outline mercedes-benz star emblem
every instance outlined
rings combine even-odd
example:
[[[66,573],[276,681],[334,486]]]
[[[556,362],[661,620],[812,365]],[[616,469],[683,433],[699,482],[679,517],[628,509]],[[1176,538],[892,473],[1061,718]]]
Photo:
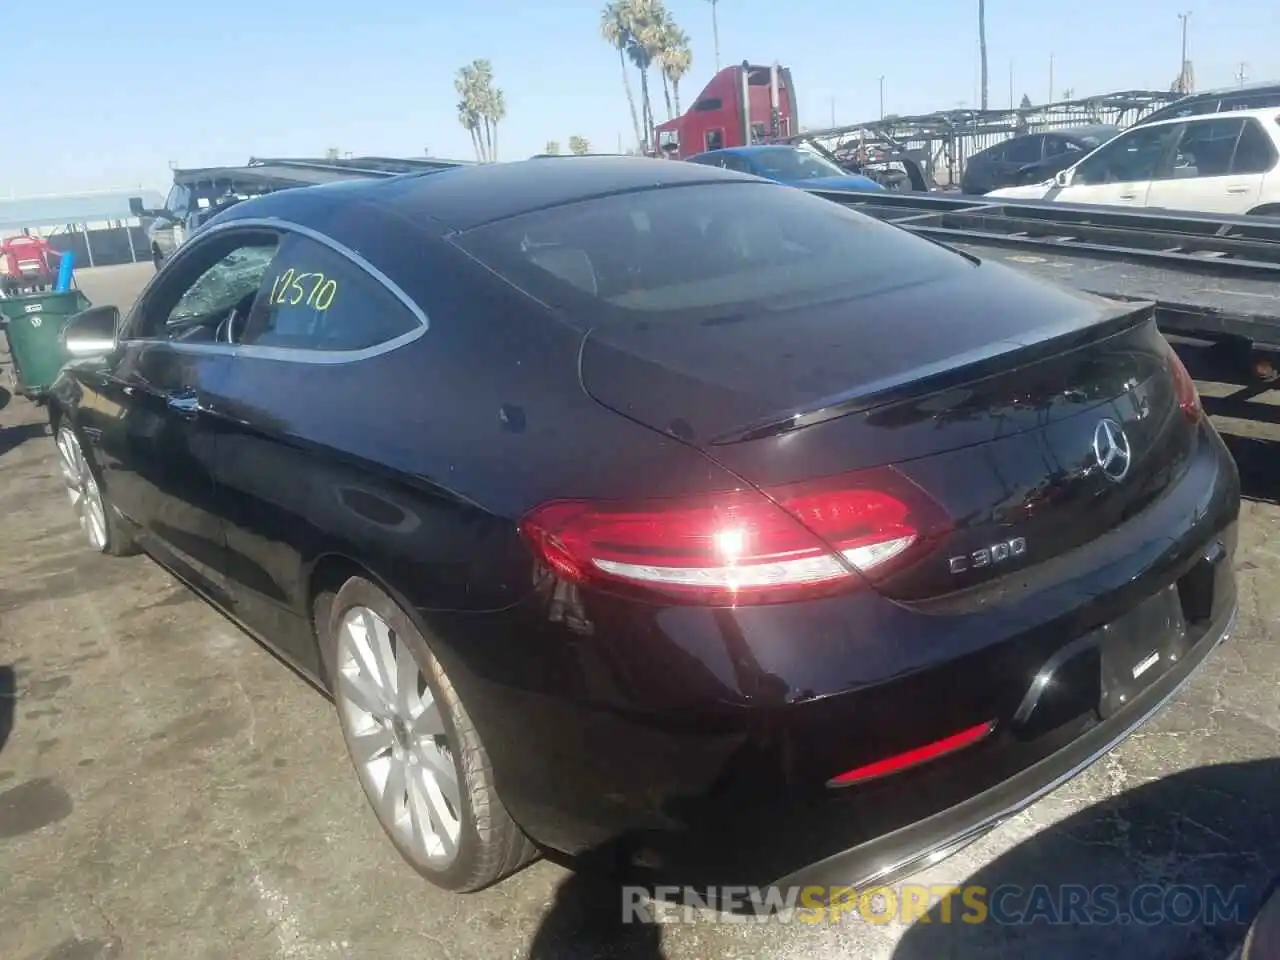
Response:
[[[1127,476],[1131,463],[1131,450],[1128,438],[1119,423],[1110,419],[1103,419],[1096,425],[1093,443],[1093,450],[1098,466],[1107,478],[1115,482],[1120,482]]]

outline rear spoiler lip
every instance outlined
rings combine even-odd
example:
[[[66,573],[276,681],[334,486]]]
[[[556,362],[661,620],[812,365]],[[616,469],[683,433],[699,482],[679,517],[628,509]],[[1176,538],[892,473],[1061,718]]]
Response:
[[[1008,371],[1011,357],[1020,365],[1123,334],[1148,322],[1154,323],[1156,303],[1148,301],[1129,301],[1104,310],[1095,321],[1081,326],[1073,324],[1065,330],[1059,325],[1030,329],[1022,340],[1002,339],[943,360],[862,385],[818,401],[806,409],[782,416],[761,419],[715,436],[707,442],[710,447],[768,438],[902,401],[920,399],[965,383]]]

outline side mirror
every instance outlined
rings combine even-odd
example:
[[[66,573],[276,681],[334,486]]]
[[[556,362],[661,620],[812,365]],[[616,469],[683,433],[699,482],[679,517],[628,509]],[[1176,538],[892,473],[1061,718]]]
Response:
[[[1071,181],[1071,170],[1064,170],[1057,173],[1054,178],[1054,182],[1056,186],[1063,187],[1069,186]]]
[[[115,349],[120,321],[120,311],[116,306],[108,305],[90,308],[72,316],[64,326],[61,336],[62,344],[66,353],[72,358],[107,355]]]
[[[141,197],[130,197],[128,201],[130,213],[137,217],[142,217],[146,215],[145,208]]]

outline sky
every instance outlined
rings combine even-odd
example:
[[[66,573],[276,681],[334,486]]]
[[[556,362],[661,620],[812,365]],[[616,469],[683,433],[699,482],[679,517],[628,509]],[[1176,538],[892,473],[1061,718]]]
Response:
[[[489,58],[508,111],[499,131],[499,159],[521,159],[578,133],[597,151],[614,152],[631,125],[617,55],[598,35],[601,0],[419,2],[324,0],[63,0],[51,9],[61,22],[54,30],[42,22],[5,48],[5,74],[25,108],[11,120],[0,156],[0,197],[140,187],[168,190],[170,166],[243,165],[250,156],[322,156],[327,148],[363,155],[475,158],[468,133],[457,121],[453,73],[474,58]],[[800,100],[800,123],[811,128],[878,117],[880,77],[884,77],[886,113],[918,113],[976,103],[978,64],[976,0],[923,0],[875,3],[822,0],[718,0],[721,62],[778,62],[790,67]],[[991,106],[1007,106],[1012,65],[1014,98],[1042,102],[1048,96],[1052,54],[1054,95],[1169,88],[1179,69],[1182,12],[1191,11],[1187,39],[1198,89],[1232,85],[1243,61],[1248,81],[1280,80],[1280,20],[1274,0],[1216,0],[1197,9],[1192,0],[986,0]],[[705,0],[667,0],[668,9],[693,40],[693,66],[680,92],[686,108],[715,72],[711,4]],[[652,77],[656,118],[666,119],[659,80]]]

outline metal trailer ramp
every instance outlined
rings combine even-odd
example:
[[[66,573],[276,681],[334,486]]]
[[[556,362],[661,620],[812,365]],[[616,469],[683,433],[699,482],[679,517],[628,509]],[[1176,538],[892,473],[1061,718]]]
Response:
[[[1159,325],[1167,331],[1213,340],[1235,340],[1280,348],[1280,218],[1191,214],[1151,209],[1107,207],[938,194],[812,190],[810,192],[957,249],[1025,271],[1052,282],[1114,299],[1155,301]]]

